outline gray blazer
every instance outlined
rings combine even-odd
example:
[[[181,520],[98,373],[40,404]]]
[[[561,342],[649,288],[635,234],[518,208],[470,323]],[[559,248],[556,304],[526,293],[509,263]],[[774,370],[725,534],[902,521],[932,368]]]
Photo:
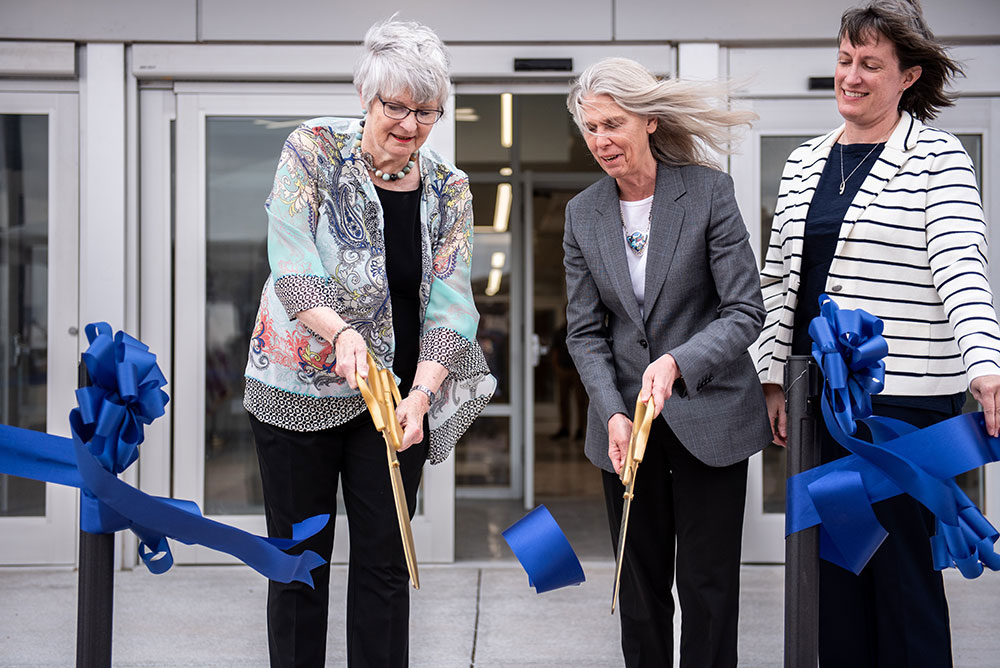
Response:
[[[590,398],[585,453],[600,468],[613,472],[608,454],[607,420],[619,411],[632,418],[643,372],[650,363],[666,353],[673,355],[683,376],[661,413],[679,440],[696,458],[711,466],[725,466],[744,460],[772,441],[761,385],[747,350],[760,333],[764,319],[758,270],[736,202],[731,177],[719,171],[699,166],[672,167],[658,165],[646,269],[644,314],[640,312],[630,281],[616,182],[609,176],[587,188],[567,203],[564,242],[567,295],[568,346]]]

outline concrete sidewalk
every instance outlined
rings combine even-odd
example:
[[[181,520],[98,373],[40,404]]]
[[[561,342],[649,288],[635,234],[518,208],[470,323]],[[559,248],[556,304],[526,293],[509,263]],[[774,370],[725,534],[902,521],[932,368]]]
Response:
[[[421,565],[422,589],[411,596],[411,667],[416,668],[589,668],[621,666],[617,617],[610,614],[612,562],[585,562],[586,584],[536,596],[525,575],[515,562],[460,562],[453,565]],[[114,666],[122,668],[213,667],[267,668],[264,612],[266,581],[248,568],[235,566],[175,567],[163,576],[153,576],[142,570],[116,573]],[[0,571],[0,668],[68,668],[75,664],[76,602],[76,572],[9,568]],[[992,622],[1000,616],[1000,574],[988,573],[974,581],[965,581],[953,570],[945,574],[952,610],[955,665],[960,668],[993,668],[1000,664],[1000,640]],[[782,665],[782,566],[745,566],[743,571],[739,666],[777,668]],[[328,661],[329,666],[345,666],[343,642],[346,566],[334,566],[331,582],[332,595]]]

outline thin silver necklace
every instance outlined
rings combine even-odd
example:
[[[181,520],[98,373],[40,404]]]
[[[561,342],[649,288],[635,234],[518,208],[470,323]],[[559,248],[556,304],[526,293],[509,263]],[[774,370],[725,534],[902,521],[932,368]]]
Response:
[[[844,170],[843,143],[839,143],[840,153],[840,168],[841,180],[839,188],[839,195],[843,195],[845,190],[847,179],[848,181],[858,169],[877,148],[885,142],[879,142],[881,143],[876,143],[868,153],[849,174],[845,178]]]
[[[634,231],[629,233],[625,220],[624,209],[621,200],[619,200],[619,210],[623,229],[627,243],[636,256],[642,256],[649,238],[649,233],[651,226],[651,220],[653,208],[653,200],[650,201],[649,215],[648,215],[644,231]]]

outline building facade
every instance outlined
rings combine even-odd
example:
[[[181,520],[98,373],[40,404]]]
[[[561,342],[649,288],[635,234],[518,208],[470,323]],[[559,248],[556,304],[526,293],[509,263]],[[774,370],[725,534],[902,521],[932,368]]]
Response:
[[[321,115],[358,116],[361,109],[350,76],[365,29],[394,12],[434,27],[453,52],[454,96],[429,141],[471,175],[476,213],[473,283],[482,318],[480,340],[500,384],[496,397],[447,463],[427,468],[414,530],[421,559],[448,562],[454,557],[456,498],[516,499],[530,509],[537,497],[590,495],[598,484],[575,436],[585,406],[559,356],[565,301],[561,258],[562,212],[567,199],[602,175],[564,109],[569,80],[590,63],[607,56],[631,56],[663,76],[730,78],[736,83],[731,104],[753,108],[761,117],[727,163],[756,253],[766,242],[781,166],[794,145],[840,124],[831,90],[839,16],[851,2],[765,0],[750,6],[730,0],[591,0],[491,3],[418,0],[401,6],[294,0],[277,5],[259,0],[40,0],[29,3],[0,0],[0,296],[0,422],[66,435],[86,322],[105,321],[142,339],[158,355],[171,398],[167,414],[148,428],[140,459],[124,477],[150,494],[197,500],[207,516],[265,533],[255,455],[241,403],[246,347],[266,268],[264,203],[283,138],[303,119]],[[924,0],[927,21],[966,66],[959,102],[935,123],[960,136],[976,164],[992,234],[1000,215],[1000,4],[993,0]],[[73,490],[0,476],[0,537],[0,564],[73,565],[78,502]],[[783,525],[783,452],[771,448],[752,459],[745,546],[746,561],[781,561]],[[963,484],[994,518],[1000,516],[1000,481],[988,469],[967,475]],[[177,545],[179,563],[208,563],[225,559],[205,549]],[[120,536],[123,567],[135,563],[132,537]],[[1000,285],[1000,257],[991,257],[994,285]],[[338,537],[336,559],[346,555],[346,535]]]

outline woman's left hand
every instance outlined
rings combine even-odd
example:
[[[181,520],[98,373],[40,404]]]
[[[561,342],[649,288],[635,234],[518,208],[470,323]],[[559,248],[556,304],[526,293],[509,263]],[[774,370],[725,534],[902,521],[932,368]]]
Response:
[[[988,375],[975,378],[969,385],[974,398],[982,405],[988,434],[995,437],[1000,433],[1000,375]]]
[[[411,391],[400,403],[396,409],[396,415],[403,429],[402,444],[398,451],[405,450],[414,444],[422,441],[424,436],[423,431],[423,419],[430,407],[429,399],[425,393],[420,391]]]
[[[643,375],[639,399],[645,403],[651,395],[654,400],[654,418],[661,413],[665,401],[671,397],[674,383],[681,375],[680,371],[673,356],[668,353],[655,360],[648,366]]]

